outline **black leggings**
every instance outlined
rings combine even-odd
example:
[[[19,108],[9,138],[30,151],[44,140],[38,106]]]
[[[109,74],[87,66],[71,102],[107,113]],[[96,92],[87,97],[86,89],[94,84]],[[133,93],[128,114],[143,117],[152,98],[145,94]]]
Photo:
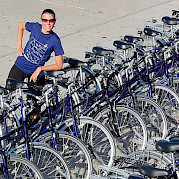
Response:
[[[25,73],[17,67],[14,65],[13,66],[10,71],[8,77],[9,78],[14,79],[20,81],[24,81],[25,77],[26,78],[28,79],[28,83],[29,82],[31,75],[32,74],[27,74]],[[36,84],[39,85],[44,85],[45,83],[45,77],[43,74],[42,76],[38,76],[37,79],[37,80]]]

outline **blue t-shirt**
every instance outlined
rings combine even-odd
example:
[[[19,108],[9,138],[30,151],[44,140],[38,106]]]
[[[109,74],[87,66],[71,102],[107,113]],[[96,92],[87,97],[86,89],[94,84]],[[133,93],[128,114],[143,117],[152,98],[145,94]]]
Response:
[[[37,23],[33,23],[27,22],[26,25],[26,30],[30,32],[31,32],[29,40],[26,45],[24,49],[24,53],[23,56],[18,56],[15,62],[15,65],[19,68],[25,73],[27,74],[31,74],[35,71],[37,67],[42,66],[44,66],[45,62],[47,62],[50,58],[51,53],[54,51],[55,55],[56,56],[65,54],[64,53],[60,39],[57,35],[57,34],[52,31],[52,33],[50,34],[44,34],[41,32],[42,26],[41,24]]]

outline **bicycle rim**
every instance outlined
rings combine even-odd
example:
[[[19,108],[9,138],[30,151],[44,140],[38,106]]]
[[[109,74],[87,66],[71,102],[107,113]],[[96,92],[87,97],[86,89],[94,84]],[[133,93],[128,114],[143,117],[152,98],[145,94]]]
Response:
[[[94,170],[98,171],[98,165],[101,164],[112,166],[115,156],[116,151],[115,150],[115,145],[112,134],[110,132],[106,127],[99,122],[92,119],[93,118],[88,117],[84,116],[86,117],[81,117],[77,123],[78,123],[77,127],[78,133],[78,138],[82,140],[85,145],[89,150],[91,154],[92,158],[93,166]],[[73,135],[73,119],[69,119],[64,122],[64,124],[61,128],[61,130],[65,130],[69,132],[69,133]]]
[[[24,158],[17,156],[12,156],[8,155],[7,159],[8,169],[8,175],[10,179],[12,178],[15,179],[35,179],[43,179],[43,177],[40,171],[37,167],[36,165],[35,165],[31,162]],[[1,170],[0,174],[0,178],[6,178],[6,176],[4,172],[3,174],[3,170]],[[2,163],[2,159],[1,158],[0,163]],[[2,169],[4,168],[0,168]]]
[[[65,161],[59,153],[54,149],[44,144],[36,142],[32,143],[30,143],[30,153],[31,151],[30,161],[34,163],[38,168],[41,172],[44,178],[55,178],[70,179],[70,172],[67,165]],[[26,149],[25,145],[22,145],[15,148],[9,152],[10,155],[17,154],[21,156],[26,157]]]
[[[152,143],[166,137],[167,131],[167,118],[165,113],[160,105],[153,100],[145,96],[136,95],[138,96],[134,96],[135,110],[138,111],[140,115],[145,122],[147,129],[147,131],[148,141],[152,142]],[[130,97],[128,97],[119,102],[124,102],[122,103],[129,105],[131,108],[131,101]]]
[[[178,126],[179,120],[179,112],[178,114],[179,106],[179,97],[173,90],[168,87],[164,85],[157,84],[153,84],[152,86],[154,90],[153,91],[152,96],[153,94],[152,99],[154,100],[162,107],[165,112],[167,116],[167,121],[168,129],[175,128]],[[146,94],[148,93],[147,88],[148,87],[143,87],[142,92],[142,93]]]
[[[134,151],[138,150],[142,150],[145,148],[147,139],[147,132],[146,127],[144,122],[138,113],[131,108],[126,106],[118,105],[117,105],[114,110],[115,114],[115,118],[111,119],[111,111],[108,106],[105,107],[101,110],[95,115],[94,114],[94,119],[101,122],[109,128],[110,128],[117,144],[117,146],[123,154],[128,154]],[[108,121],[112,120],[112,124]]]
[[[92,174],[92,163],[91,158],[89,152],[83,143],[78,139],[74,137],[67,134],[63,134],[60,130],[59,133],[57,130],[56,134],[57,150],[65,160],[66,161],[69,168],[70,169],[71,177],[76,179],[81,178],[89,179],[91,174]],[[40,136],[35,140],[42,142],[44,142],[50,144],[52,137],[51,133],[47,133],[45,134]]]

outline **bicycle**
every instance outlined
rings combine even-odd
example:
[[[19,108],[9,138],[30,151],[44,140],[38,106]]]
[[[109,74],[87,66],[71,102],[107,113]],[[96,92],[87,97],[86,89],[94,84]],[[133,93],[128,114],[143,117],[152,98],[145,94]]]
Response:
[[[115,150],[114,143],[112,137],[106,128],[103,127],[102,124],[96,124],[96,122],[91,122],[90,118],[86,120],[80,119],[80,122],[87,124],[89,123],[89,131],[91,131],[91,142],[93,143],[93,147],[97,141],[94,140],[93,135],[95,135],[95,133],[103,134],[103,137],[102,135],[98,137],[102,137],[101,140],[104,136],[106,142],[109,143],[109,149],[106,148],[107,151],[109,151],[107,157],[102,156],[100,151],[99,151],[98,155],[93,159],[96,160],[95,158],[98,157],[97,159],[101,162],[105,161],[103,162],[110,164],[108,165],[112,165],[112,162],[115,155]],[[50,111],[50,107],[51,106],[47,105],[47,113],[49,116],[47,117],[47,121],[50,120],[50,122],[54,117],[53,124],[58,124],[57,122],[59,122],[61,117],[59,116],[63,115],[63,110],[60,108],[63,108],[63,104],[65,101],[66,100],[62,101],[62,107],[59,103],[59,106],[51,115]],[[47,101],[47,104],[50,104],[48,98],[50,99],[48,95],[53,96],[53,95],[49,93],[55,93],[57,92],[53,91],[53,88],[49,88],[47,91],[45,99],[41,99],[43,100],[40,102],[39,101],[39,106],[46,103]],[[96,151],[100,150],[101,150],[103,143],[98,143],[95,147]],[[56,143],[53,142],[57,142],[55,140],[54,135],[52,135],[51,142],[51,146],[55,147]],[[41,130],[40,134],[42,134],[47,131],[50,130],[46,127]],[[68,124],[64,122],[62,123],[61,122],[56,130],[59,130],[61,125],[61,124]],[[93,154],[93,148],[90,148],[91,143],[89,146],[89,148]],[[71,107],[70,106],[68,107],[67,105],[68,110],[66,113],[69,111],[70,111]],[[68,104],[69,104],[69,100],[67,97],[66,102]],[[89,170],[91,170],[89,167],[88,170],[87,176],[89,176]],[[104,157],[105,158],[101,160],[100,157]],[[51,122],[50,128],[53,127]],[[62,112],[60,115],[60,110],[62,110]],[[56,114],[57,118],[55,120],[55,116]],[[98,146],[101,146],[99,149],[98,149]],[[100,126],[99,128],[95,126]],[[60,73],[58,72],[53,72],[56,73]],[[88,145],[88,143],[85,144]],[[87,163],[90,164],[90,162]],[[91,165],[87,166],[90,167],[90,166]],[[52,129],[51,132],[53,131]],[[82,139],[84,140],[83,137]],[[84,141],[87,142],[89,141]],[[85,133],[84,135],[86,135]]]
[[[33,134],[32,133],[29,137],[29,127],[27,124],[27,120],[28,116],[26,112],[27,112],[28,106],[23,99],[22,92],[22,88],[25,88],[25,84],[11,79],[8,79],[8,83],[12,85],[16,85],[17,88],[16,93],[20,102],[22,117],[21,119],[22,125],[7,133],[7,130],[6,133],[0,139],[5,140],[4,144],[6,144],[5,147],[8,152],[9,155],[19,155],[24,157],[38,165],[38,166],[44,177],[59,177],[70,178],[70,173],[67,165],[63,158],[60,156],[58,152],[44,144],[40,143],[30,142],[29,138],[33,138]],[[52,159],[55,164],[55,166],[53,162],[53,166],[49,160]],[[48,158],[47,162],[45,159]],[[20,146],[15,146],[18,144]]]

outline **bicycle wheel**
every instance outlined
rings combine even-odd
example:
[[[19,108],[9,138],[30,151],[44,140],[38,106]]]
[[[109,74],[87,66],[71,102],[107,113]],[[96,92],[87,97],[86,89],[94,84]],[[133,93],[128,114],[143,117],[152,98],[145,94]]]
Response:
[[[41,172],[44,178],[55,178],[70,179],[70,172],[68,167],[65,161],[59,153],[54,149],[50,147],[46,144],[46,145],[41,143],[33,142],[35,143],[30,143],[30,154],[31,152],[30,161],[32,162],[36,165]],[[8,154],[11,155],[17,154],[23,157],[26,157],[26,149],[25,145],[21,145],[11,150]]]
[[[74,137],[67,134],[64,134],[59,131],[58,133],[58,130],[55,134],[56,136],[57,150],[65,160],[66,161],[71,173],[71,178],[78,179],[90,179],[90,175],[92,174],[92,163],[91,158],[89,152],[83,143],[78,139]],[[42,142],[44,142],[50,144],[50,142],[52,138],[51,133],[44,133],[46,134],[40,136],[35,140]]]
[[[117,146],[123,154],[128,154],[134,151],[138,150],[142,150],[145,148],[147,139],[147,132],[145,124],[143,120],[137,112],[131,108],[126,106],[118,105],[116,105],[114,111],[114,117],[112,117],[112,112],[108,106],[106,106],[96,113],[93,118],[98,121],[99,121],[110,129],[116,142]]]
[[[77,87],[81,86],[81,88],[78,88],[78,94],[81,99],[82,100],[89,97],[89,96],[98,92],[101,90],[101,84],[98,78],[94,72],[90,69],[88,68],[90,67],[82,66],[81,69],[81,71],[79,71],[76,77],[76,81],[75,83]]]
[[[84,85],[87,93],[90,93],[101,90],[101,86],[100,82],[96,76],[96,74],[87,66],[80,66],[82,67],[74,68],[67,68],[65,69],[66,73],[66,74],[70,79],[71,81],[75,81],[75,83],[76,87],[80,87],[80,86]],[[89,90],[92,88],[93,88],[94,86],[96,90],[94,91]]]
[[[93,118],[88,117],[84,116],[86,117],[81,117],[77,122],[77,126],[78,138],[82,140],[87,148],[88,148],[91,154],[92,158],[93,167],[97,172],[99,164],[103,164],[105,165],[112,166],[114,158],[115,158],[115,145],[112,134],[110,132],[106,127],[99,122],[92,119]],[[64,123],[59,129],[64,131],[68,131],[71,135],[75,135],[73,133],[73,119],[69,119],[65,121],[64,122]]]
[[[11,179],[42,179],[44,178],[41,173],[39,169],[31,162],[24,158],[17,156],[11,156],[9,155],[8,154],[7,159],[8,177]],[[0,165],[1,163],[0,170],[0,178],[7,178],[7,176],[4,170],[3,164],[3,160],[1,158],[0,161]]]
[[[110,72],[107,78],[107,82],[108,90],[111,91],[116,89],[120,87],[122,84],[120,71],[112,71],[114,72]]]
[[[158,84],[153,84],[152,87],[152,99],[153,99],[162,107],[165,112],[167,116],[167,121],[168,129],[175,128],[177,128],[179,121],[179,111],[178,113],[179,107],[179,97],[173,90],[168,87],[164,85]],[[148,87],[146,86],[142,87],[140,94],[141,93],[147,95],[148,95]]]
[[[145,151],[138,151],[130,154],[124,159],[123,157],[123,161],[120,163],[118,165],[119,168],[123,167],[124,168],[135,173],[137,173],[139,172],[138,169],[141,164],[147,164],[155,166],[156,168],[160,168],[167,169],[172,165],[172,161],[170,157],[167,155],[161,153],[157,151],[147,150],[143,150]]]
[[[135,95],[133,99],[134,99],[135,110],[139,112],[140,116],[142,117],[145,122],[147,129],[148,142],[152,144],[154,144],[154,143],[162,138],[165,138],[167,134],[167,118],[165,113],[160,105],[153,100],[145,96],[139,96]],[[123,103],[128,105],[131,107],[132,107],[131,100],[130,96],[120,101],[120,103]]]
[[[101,90],[101,84],[95,73],[86,66],[81,66],[83,67],[76,68],[69,68],[65,69],[65,70],[67,74],[65,75],[69,76],[71,81],[75,82],[72,90],[76,92],[72,95],[75,106],[76,105],[80,103],[80,102],[86,99],[88,99],[89,96],[98,92]],[[83,105],[78,106],[78,113],[82,113],[87,107],[88,106],[84,103]],[[81,68],[81,70],[79,69]]]
[[[179,94],[179,78],[177,77],[172,77],[171,81],[172,79],[172,88],[177,94],[178,96]]]
[[[171,87],[170,87],[173,91],[177,93],[178,96],[179,94],[179,77],[173,76],[171,76],[170,79]],[[168,83],[168,79],[167,78],[163,78],[163,79],[158,81],[158,83],[165,84],[163,85],[169,86]]]
[[[12,130],[16,129],[18,126],[19,128],[21,123],[22,117],[20,106],[21,106],[20,103],[18,94],[14,91],[13,90],[3,102],[3,117],[5,117],[7,130],[9,133]],[[37,109],[37,105],[36,103],[38,100],[34,94],[26,92],[23,92],[22,95],[24,100],[30,99],[31,100],[30,107],[28,109],[29,113]]]

